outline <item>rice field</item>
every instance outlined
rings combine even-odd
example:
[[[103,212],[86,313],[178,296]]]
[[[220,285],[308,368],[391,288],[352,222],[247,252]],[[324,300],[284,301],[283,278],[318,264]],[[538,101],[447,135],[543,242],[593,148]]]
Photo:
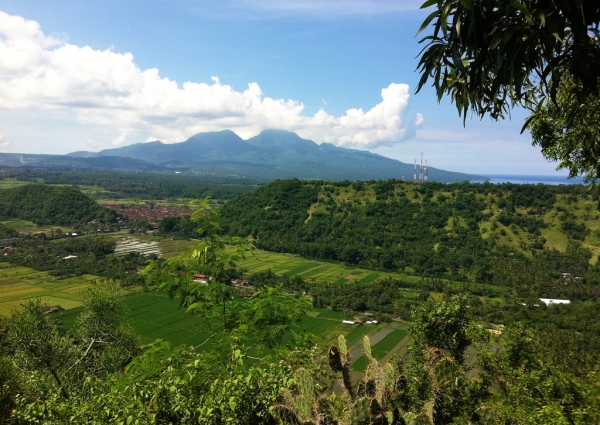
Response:
[[[108,236],[113,238],[118,241],[125,237],[128,239],[133,239],[143,243],[148,243],[157,242],[159,248],[162,253],[163,257],[169,259],[183,254],[187,254],[191,253],[198,242],[193,240],[181,240],[161,237],[150,235],[132,235],[121,233],[115,233]]]
[[[256,250],[246,255],[246,258],[238,262],[238,266],[242,269],[246,270],[248,274],[271,269],[274,273],[290,277],[299,276],[308,281],[317,281],[338,284],[343,284],[351,281],[355,281],[361,283],[369,283],[382,278],[391,277],[407,280],[417,280],[419,279],[405,274],[359,269],[353,266],[349,267],[339,263],[332,263],[321,261],[308,260],[293,254],[279,253],[274,253],[260,250]]]
[[[8,263],[0,263],[0,317],[9,317],[12,311],[28,299],[39,297],[44,302],[52,306],[59,305],[67,310],[80,306],[81,302],[79,294],[81,290],[90,286],[92,281],[101,280],[99,276],[87,275],[63,279],[59,279],[44,272],[25,267],[19,267],[13,266]]]
[[[216,332],[220,332],[220,323],[213,323],[214,329],[205,317],[191,315],[180,308],[176,300],[171,300],[165,295],[153,291],[126,295],[123,299],[125,306],[124,322],[132,326],[134,331],[139,337],[140,345],[147,346],[165,341],[170,343],[174,346],[182,344],[193,346],[198,346],[203,343]],[[300,331],[311,333],[321,345],[333,342],[341,334],[353,334],[358,329],[342,323],[340,319],[333,317],[324,310],[317,309],[304,316],[299,324]],[[55,318],[59,323],[67,328],[72,327],[83,308],[77,307],[56,314]],[[262,351],[252,348],[254,341],[248,338],[243,338],[243,343],[259,356]],[[229,309],[240,309],[246,301],[238,298]],[[212,346],[210,342],[201,346],[200,350],[209,350]],[[365,332],[376,328],[372,326],[365,326]]]
[[[388,334],[380,341],[371,347],[371,352],[373,357],[378,360],[382,360],[386,355],[396,349],[396,351],[406,345],[408,332],[404,329],[397,328]],[[354,371],[361,372],[365,371],[369,361],[364,353],[353,363],[352,368]]]

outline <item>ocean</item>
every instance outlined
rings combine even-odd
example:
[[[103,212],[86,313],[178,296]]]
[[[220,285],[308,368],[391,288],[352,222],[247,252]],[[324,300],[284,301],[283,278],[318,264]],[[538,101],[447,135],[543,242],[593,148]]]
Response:
[[[495,174],[486,175],[489,179],[489,183],[502,183],[525,184],[536,184],[541,183],[549,185],[561,185],[586,184],[582,178],[576,178],[570,179],[565,176],[555,176],[533,175],[515,175]],[[472,181],[475,183],[483,183],[483,181]]]

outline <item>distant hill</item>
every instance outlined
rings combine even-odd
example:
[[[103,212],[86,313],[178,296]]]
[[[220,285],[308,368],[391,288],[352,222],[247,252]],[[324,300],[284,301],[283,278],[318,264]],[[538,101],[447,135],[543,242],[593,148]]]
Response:
[[[287,178],[336,180],[362,180],[400,178],[404,175],[406,180],[412,180],[414,165],[405,163],[365,151],[346,149],[324,143],[320,145],[312,141],[301,138],[293,132],[277,130],[267,130],[245,141],[230,130],[217,132],[200,133],[181,143],[165,144],[159,141],[135,144],[119,148],[103,150],[97,153],[85,152],[73,152],[67,156],[89,161],[110,157],[105,163],[115,162],[117,157],[129,158],[161,169],[184,170],[232,174],[272,179]],[[442,170],[429,167],[429,181],[450,182],[470,180],[485,180],[485,177]]]
[[[117,214],[93,201],[76,188],[69,186],[53,186],[34,184],[29,184],[16,188],[0,190],[0,219],[19,219],[31,221],[39,225],[58,225],[67,226],[77,223],[87,223],[93,220],[99,220],[105,222],[114,222],[117,218]]]
[[[14,153],[0,153],[0,166],[15,167],[23,167],[39,169],[60,169],[65,170],[90,169],[109,169],[132,170],[155,171],[164,171],[164,167],[135,159],[122,156],[109,156],[105,155],[101,156],[90,152],[77,152],[69,156],[65,155],[22,154]]]

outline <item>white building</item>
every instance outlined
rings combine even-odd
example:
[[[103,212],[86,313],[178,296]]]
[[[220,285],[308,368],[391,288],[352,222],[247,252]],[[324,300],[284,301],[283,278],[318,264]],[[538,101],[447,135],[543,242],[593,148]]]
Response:
[[[565,304],[570,304],[570,300],[553,299],[541,298],[540,297],[540,301],[541,301],[548,306],[550,305]]]

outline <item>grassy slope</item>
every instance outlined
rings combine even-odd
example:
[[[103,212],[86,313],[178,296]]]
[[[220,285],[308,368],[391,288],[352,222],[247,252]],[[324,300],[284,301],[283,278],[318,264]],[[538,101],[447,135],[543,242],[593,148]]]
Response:
[[[546,240],[544,247],[550,249],[555,249],[564,252],[569,239],[566,233],[562,230],[560,216],[565,210],[568,215],[573,215],[577,224],[584,223],[591,230],[589,234],[581,244],[592,251],[593,255],[591,262],[596,263],[600,255],[600,212],[598,208],[598,202],[592,199],[591,195],[577,196],[575,201],[569,199],[573,195],[557,194],[553,208],[542,217],[548,227],[541,230],[542,235]],[[479,194],[475,195],[487,205],[484,212],[490,214],[489,218],[478,223],[481,235],[485,239],[493,237],[501,244],[508,246],[518,252],[527,254],[532,251],[530,247],[535,237],[517,226],[516,230],[496,221],[502,209],[498,207],[499,197],[490,193],[486,195]],[[322,186],[318,198],[322,200],[332,199],[337,203],[352,202],[364,205],[369,202],[375,201],[376,197],[374,190],[366,184],[364,190],[356,191],[352,186],[344,187],[338,187],[331,191],[326,190],[327,184]],[[424,195],[416,191],[418,185],[405,184],[396,188],[395,192],[396,196],[403,192],[411,202],[421,202]],[[324,203],[314,203],[309,209],[309,219],[316,212],[326,212]],[[448,190],[437,190],[432,199],[437,200],[441,194],[448,198],[452,197],[452,192]],[[526,208],[520,208],[516,210],[526,215],[530,210]],[[450,231],[453,225],[452,216],[446,229]],[[462,220],[458,224],[462,226],[466,225]]]

